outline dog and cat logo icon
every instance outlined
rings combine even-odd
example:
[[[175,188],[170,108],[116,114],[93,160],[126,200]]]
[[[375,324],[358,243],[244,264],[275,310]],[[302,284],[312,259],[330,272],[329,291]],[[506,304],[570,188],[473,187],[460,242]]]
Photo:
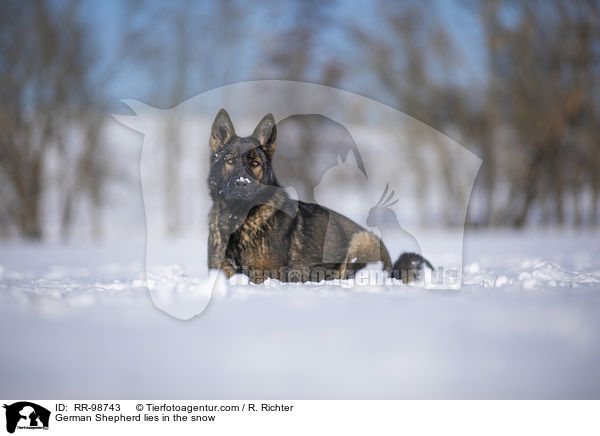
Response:
[[[48,429],[51,412],[45,408],[32,402],[21,401],[8,405],[2,405],[6,410],[6,430],[10,433],[14,433],[16,429],[42,429],[46,430]]]

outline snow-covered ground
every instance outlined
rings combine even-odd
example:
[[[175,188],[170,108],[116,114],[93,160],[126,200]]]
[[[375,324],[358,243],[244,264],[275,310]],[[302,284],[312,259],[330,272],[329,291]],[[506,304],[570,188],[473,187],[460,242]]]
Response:
[[[472,231],[465,234],[462,290],[425,290],[402,286],[349,287],[330,284],[283,284],[243,285],[230,283],[221,289],[202,314],[186,322],[172,317],[154,307],[145,287],[145,244],[70,245],[5,243],[0,247],[0,323],[2,354],[0,361],[0,392],[4,398],[516,398],[600,398],[600,233],[543,231],[479,233]],[[195,280],[175,267],[169,272],[181,280]]]

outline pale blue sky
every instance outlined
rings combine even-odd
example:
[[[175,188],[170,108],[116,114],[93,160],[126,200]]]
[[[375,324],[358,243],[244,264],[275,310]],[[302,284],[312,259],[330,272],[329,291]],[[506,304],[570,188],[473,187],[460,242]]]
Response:
[[[331,11],[332,20],[325,28],[315,51],[315,58],[325,60],[335,55],[347,61],[348,72],[339,86],[350,91],[359,92],[372,98],[386,100],[377,87],[377,82],[366,68],[352,68],[359,60],[353,58],[355,49],[347,31],[348,24],[377,31],[379,24],[372,2],[355,0],[348,2],[334,2]],[[225,80],[221,82],[217,79],[204,79],[200,70],[186,92],[186,97],[190,97],[208,89],[231,82],[267,78],[284,78],[271,75],[267,77],[258,57],[263,45],[271,43],[260,29],[284,29],[290,25],[292,17],[283,5],[276,6],[284,9],[283,13],[275,14],[280,20],[274,21],[271,11],[264,4],[240,3],[246,24],[237,35],[228,35],[241,44],[234,56],[240,58],[234,71],[230,71]],[[435,14],[455,41],[460,51],[460,62],[463,67],[452,70],[450,80],[473,89],[484,84],[486,75],[486,60],[482,29],[477,17],[463,6],[463,0],[431,0],[431,14]],[[117,0],[107,0],[101,2],[87,1],[82,4],[81,14],[92,30],[92,35],[102,54],[101,65],[106,66],[115,62],[115,54],[120,48],[120,26],[130,24],[123,20],[124,2]],[[118,73],[110,82],[109,90],[111,106],[118,108],[118,99],[125,98],[147,100],[154,89],[160,85],[153,73],[131,62],[119,61]],[[158,26],[147,26],[145,32],[160,33]],[[186,7],[182,2],[171,2],[172,7]],[[154,6],[164,7],[159,0],[149,3]],[[219,53],[215,53],[215,65],[219,66]],[[158,36],[167,40],[171,35]],[[271,6],[278,4],[272,1]],[[392,101],[382,101],[388,104]],[[197,34],[202,35],[200,29]],[[360,70],[360,74],[353,73]]]

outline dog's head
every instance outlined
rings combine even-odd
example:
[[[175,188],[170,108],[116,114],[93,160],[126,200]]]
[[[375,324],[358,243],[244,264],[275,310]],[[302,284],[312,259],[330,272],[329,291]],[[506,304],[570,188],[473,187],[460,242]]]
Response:
[[[266,115],[259,123],[250,137],[238,137],[228,114],[225,110],[221,108],[214,121],[210,137],[211,161],[209,177],[209,188],[212,198],[235,202],[250,202],[255,201],[262,195],[269,191],[264,188],[278,185],[273,172],[271,161],[276,148],[276,125],[272,114]]]

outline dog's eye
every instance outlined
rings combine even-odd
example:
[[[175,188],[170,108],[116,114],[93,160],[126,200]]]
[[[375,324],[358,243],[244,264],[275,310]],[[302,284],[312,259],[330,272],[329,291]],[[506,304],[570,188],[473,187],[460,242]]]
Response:
[[[234,161],[235,160],[231,157],[226,157],[225,159],[227,164],[232,165],[233,165]]]
[[[260,165],[260,161],[256,159],[250,161],[250,166],[254,167],[258,167]]]

